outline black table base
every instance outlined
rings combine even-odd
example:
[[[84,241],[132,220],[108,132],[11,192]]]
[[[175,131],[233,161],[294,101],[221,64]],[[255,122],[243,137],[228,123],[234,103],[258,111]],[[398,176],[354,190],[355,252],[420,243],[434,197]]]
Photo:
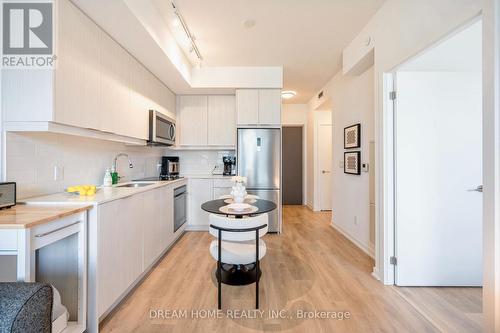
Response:
[[[227,285],[239,286],[244,285],[248,285],[256,282],[256,264],[254,263],[249,264],[245,265],[238,265],[228,264],[222,263],[222,268],[221,272],[222,278],[221,282]],[[217,273],[217,267],[215,270],[215,276],[219,282],[219,277]],[[258,275],[259,281],[262,273],[259,268]]]

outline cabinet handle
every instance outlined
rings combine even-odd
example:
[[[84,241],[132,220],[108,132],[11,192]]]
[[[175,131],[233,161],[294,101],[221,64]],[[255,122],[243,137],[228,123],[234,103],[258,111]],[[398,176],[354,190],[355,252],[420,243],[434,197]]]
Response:
[[[58,228],[45,233],[35,235],[35,237],[39,238],[42,237],[49,235],[56,232],[70,227],[77,224],[81,223],[81,221],[77,221],[69,225]]]

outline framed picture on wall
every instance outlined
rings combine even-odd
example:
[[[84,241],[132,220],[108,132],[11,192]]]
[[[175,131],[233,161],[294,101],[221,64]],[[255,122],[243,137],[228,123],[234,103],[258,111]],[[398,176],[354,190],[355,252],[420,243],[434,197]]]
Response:
[[[345,152],[344,155],[344,173],[349,174],[356,175],[360,175],[361,173],[361,152],[359,151],[355,151],[351,152]]]
[[[344,128],[344,149],[347,149],[360,148],[361,144],[361,124],[354,124],[356,125],[349,126]]]

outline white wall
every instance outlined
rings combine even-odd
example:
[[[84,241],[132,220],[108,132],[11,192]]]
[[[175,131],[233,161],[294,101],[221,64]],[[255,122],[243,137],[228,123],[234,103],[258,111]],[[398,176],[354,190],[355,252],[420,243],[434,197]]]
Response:
[[[374,70],[370,68],[359,76],[347,76],[339,73],[323,88],[326,98],[331,99],[332,109],[333,138],[332,185],[332,206],[333,210],[332,225],[355,243],[366,252],[373,256],[374,250],[373,237],[369,237],[374,226],[370,224],[370,183],[369,174],[362,172],[360,176],[344,174],[341,164],[345,152],[343,144],[343,131],[345,127],[359,123],[361,124],[361,161],[369,164],[369,143],[374,140],[373,104],[374,92]]]
[[[485,320],[485,332],[500,332],[500,178],[500,161],[499,157],[500,147],[500,23],[500,0],[485,0],[483,11],[483,126],[483,154],[484,158],[483,171],[484,187],[483,198],[483,211],[484,217],[483,234],[484,276],[483,299],[483,316]]]
[[[282,125],[303,125],[307,124],[307,113],[310,107],[306,104],[282,104]]]

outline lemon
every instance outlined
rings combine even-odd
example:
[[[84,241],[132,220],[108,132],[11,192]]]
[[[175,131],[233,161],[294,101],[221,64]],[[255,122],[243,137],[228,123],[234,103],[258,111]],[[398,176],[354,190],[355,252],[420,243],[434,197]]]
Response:
[[[67,192],[72,193],[76,192],[78,190],[73,186],[71,186],[67,188]]]
[[[95,191],[94,190],[91,190],[87,191],[86,195],[89,196],[94,196],[95,195]]]
[[[83,188],[86,192],[87,191],[90,189],[90,186],[88,185],[84,185]]]

